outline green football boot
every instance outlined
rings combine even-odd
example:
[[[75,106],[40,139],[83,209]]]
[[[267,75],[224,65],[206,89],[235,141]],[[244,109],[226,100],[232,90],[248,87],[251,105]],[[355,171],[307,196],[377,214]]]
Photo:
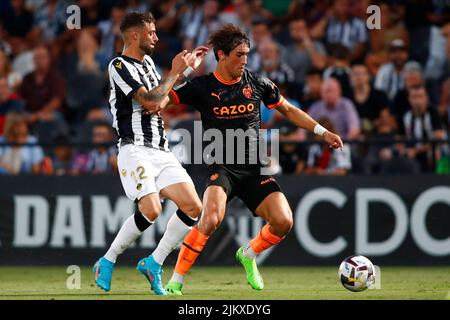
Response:
[[[175,295],[179,296],[183,295],[182,290],[183,284],[181,283],[173,282],[169,282],[166,286],[165,288],[167,295]]]
[[[237,251],[235,256],[237,261],[241,263],[244,268],[246,272],[247,280],[251,287],[256,290],[262,290],[264,287],[264,283],[262,278],[257,267],[256,261],[257,260],[246,257],[243,252],[244,247],[240,247]]]

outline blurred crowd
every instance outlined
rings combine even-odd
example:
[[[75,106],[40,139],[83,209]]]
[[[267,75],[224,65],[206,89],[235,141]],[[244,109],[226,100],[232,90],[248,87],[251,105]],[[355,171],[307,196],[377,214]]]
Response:
[[[373,174],[394,174],[427,172],[450,173],[450,159],[448,143],[431,141],[448,139],[450,116],[450,3],[445,0],[395,0],[387,1],[343,0],[221,0],[77,0],[2,0],[0,4],[0,174],[34,174],[57,175],[106,174],[116,173],[115,134],[112,130],[108,101],[109,85],[107,70],[109,61],[122,51],[123,42],[120,36],[119,25],[124,15],[131,11],[151,11],[155,17],[159,41],[152,57],[163,77],[169,70],[172,57],[184,48],[190,50],[207,42],[208,35],[226,23],[239,24],[251,39],[251,50],[248,57],[248,69],[271,79],[291,103],[307,112],[325,127],[336,132],[348,142],[343,150],[333,151],[314,137],[288,123],[275,111],[262,107],[262,127],[280,129],[280,158],[274,161],[275,173],[293,174],[342,175],[350,173]],[[166,111],[164,117],[169,134],[179,128],[189,128],[199,116],[191,106],[180,106]],[[81,29],[70,30],[65,22],[73,12],[66,9],[74,3],[81,9]],[[369,29],[367,7],[377,5],[380,10],[380,29]],[[217,64],[211,51],[196,73],[201,74],[211,72]]]

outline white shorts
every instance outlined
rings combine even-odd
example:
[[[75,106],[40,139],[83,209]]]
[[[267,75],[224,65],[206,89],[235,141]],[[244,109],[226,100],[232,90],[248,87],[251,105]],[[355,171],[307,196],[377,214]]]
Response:
[[[144,196],[153,193],[159,193],[161,189],[174,184],[185,182],[193,184],[192,180],[186,171],[172,153],[159,150],[143,146],[129,144],[119,148],[118,159],[118,168],[121,181],[126,194],[128,198],[134,201],[140,199]]]

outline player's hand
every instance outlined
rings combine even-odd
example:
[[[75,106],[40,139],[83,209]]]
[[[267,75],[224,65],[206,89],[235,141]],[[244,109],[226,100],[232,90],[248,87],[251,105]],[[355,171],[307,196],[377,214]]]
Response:
[[[209,48],[204,46],[199,46],[193,51],[188,59],[188,66],[195,70],[201,63],[208,52]]]
[[[171,72],[175,74],[181,74],[188,66],[188,60],[192,53],[188,53],[187,50],[183,50],[174,57],[172,61],[172,67]]]
[[[163,109],[159,107],[155,108],[154,108],[150,110],[149,109],[145,109],[142,111],[143,115],[152,115],[157,114]]]
[[[336,149],[340,148],[342,151],[343,145],[343,143],[341,139],[338,135],[333,133],[329,131],[326,131],[323,135],[323,139],[327,142],[330,147],[331,148]]]
[[[143,115],[160,115],[160,110],[161,112],[162,108],[157,108],[159,109],[149,110],[146,109],[144,110],[142,112]]]

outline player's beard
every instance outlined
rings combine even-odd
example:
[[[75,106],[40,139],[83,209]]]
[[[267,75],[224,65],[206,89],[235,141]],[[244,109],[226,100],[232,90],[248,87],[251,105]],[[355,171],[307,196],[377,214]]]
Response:
[[[145,43],[141,43],[140,42],[139,47],[143,52],[146,55],[152,55],[152,54],[154,50],[154,46],[153,46],[150,44]]]

